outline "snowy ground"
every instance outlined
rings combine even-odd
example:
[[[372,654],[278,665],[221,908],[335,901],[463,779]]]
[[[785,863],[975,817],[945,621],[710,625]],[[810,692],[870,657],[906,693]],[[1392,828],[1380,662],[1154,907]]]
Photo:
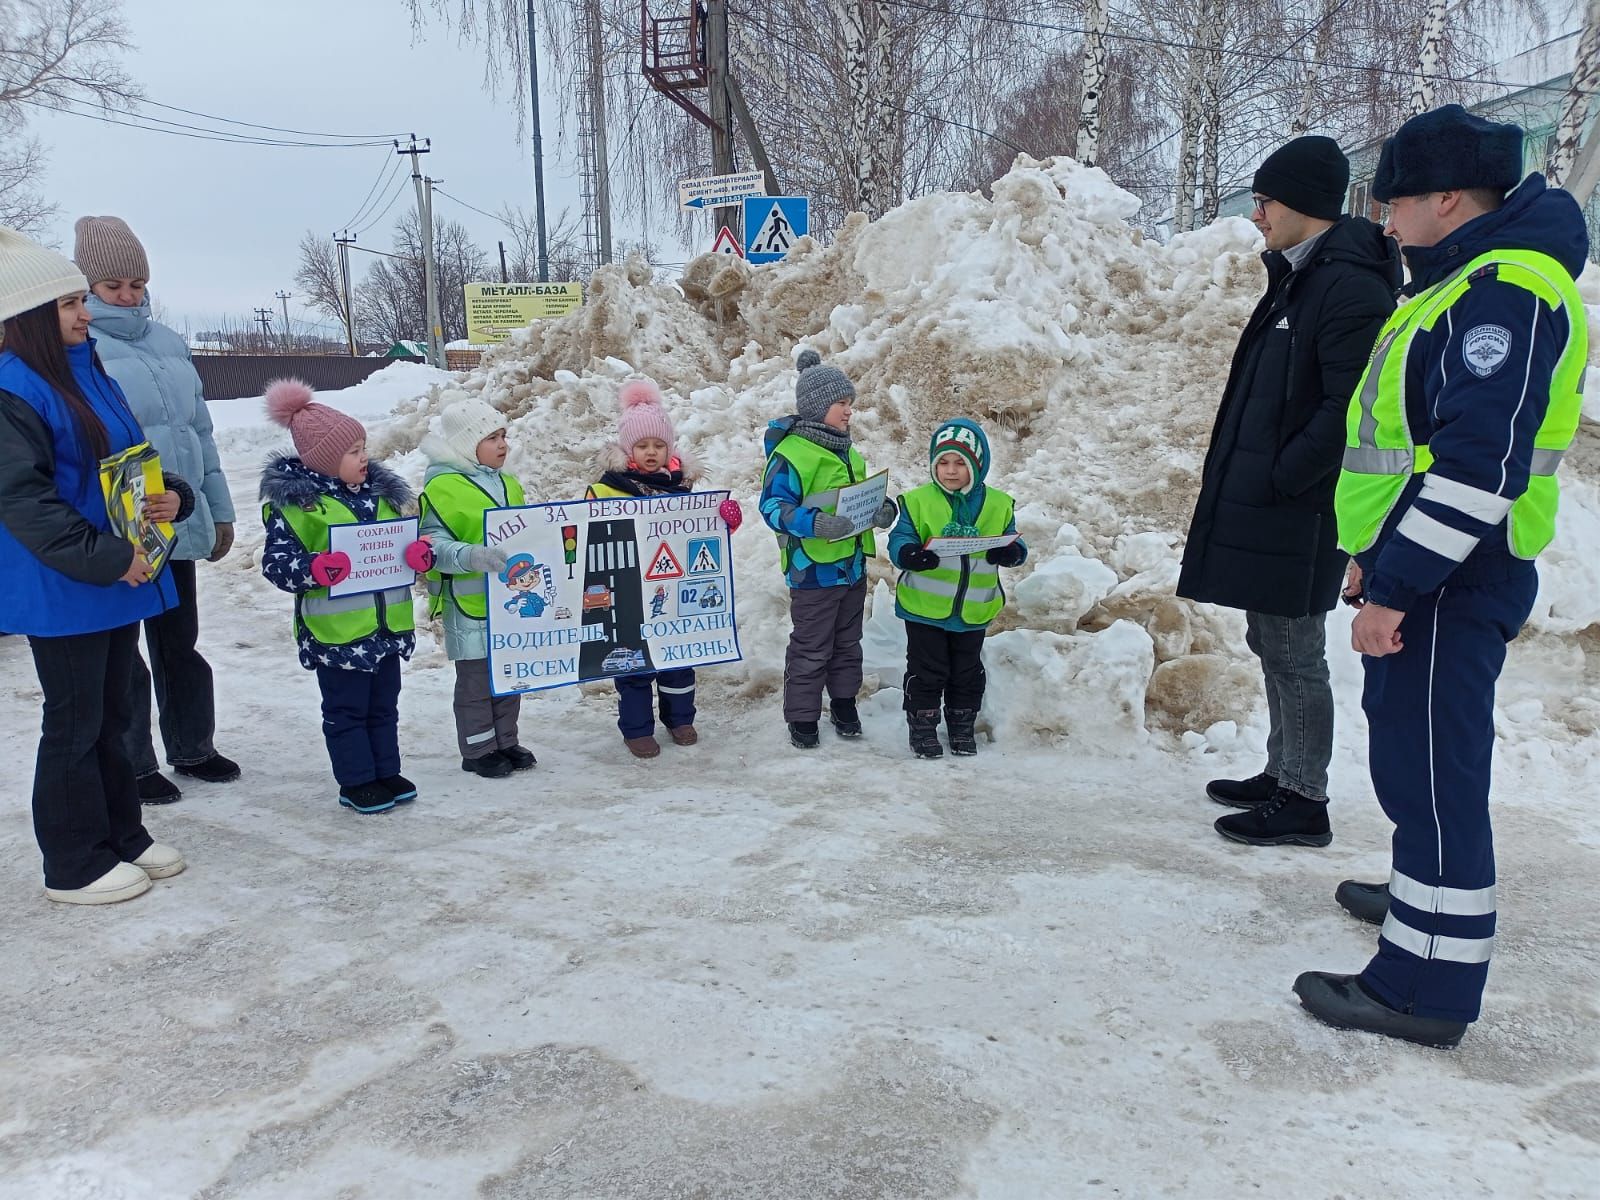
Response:
[[[911,761],[892,689],[866,704],[867,739],[802,756],[786,746],[767,661],[701,672],[702,744],[641,765],[622,751],[610,696],[562,689],[528,701],[522,727],[540,767],[509,782],[469,781],[453,752],[447,664],[429,637],[406,672],[401,739],[422,799],[388,816],[358,817],[333,803],[312,677],[295,664],[286,602],[249,565],[262,534],[251,513],[259,458],[276,440],[250,401],[217,406],[224,453],[241,512],[239,551],[202,573],[203,646],[219,673],[219,749],[243,761],[242,783],[189,789],[180,805],[148,814],[151,831],[185,851],[190,870],[129,904],[85,911],[43,902],[26,801],[39,698],[24,643],[0,638],[0,728],[17,766],[0,784],[0,893],[9,897],[0,1003],[0,1193],[5,1200],[468,1197],[1276,1197],[1593,1197],[1600,1160],[1600,921],[1592,898],[1600,865],[1592,640],[1535,636],[1516,646],[1503,694],[1498,808],[1502,919],[1484,1018],[1452,1054],[1326,1030],[1299,1010],[1288,986],[1300,969],[1359,969],[1375,940],[1331,901],[1338,879],[1384,875],[1387,831],[1363,772],[1356,664],[1339,617],[1329,635],[1341,707],[1331,849],[1250,850],[1217,839],[1204,779],[1259,769],[1260,705],[1204,736],[1139,731],[1141,715],[1114,712],[1115,667],[1081,667],[1076,705],[1108,712],[1102,734],[1081,720],[1053,739],[1027,735],[1021,679],[1051,633],[991,645],[1001,736],[975,760]],[[894,682],[893,624],[880,611],[869,640],[873,675]],[[747,646],[781,645],[778,609],[753,603]],[[368,415],[400,397],[364,390],[349,404]]]

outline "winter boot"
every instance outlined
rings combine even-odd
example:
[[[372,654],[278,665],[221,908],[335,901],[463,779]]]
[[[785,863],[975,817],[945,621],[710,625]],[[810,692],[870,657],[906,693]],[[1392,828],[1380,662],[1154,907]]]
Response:
[[[534,753],[519,745],[499,750],[499,752],[511,765],[514,771],[529,770],[537,765],[537,760]]]
[[[819,748],[820,742],[817,722],[788,722],[787,726],[791,742],[795,747],[805,750]]]
[[[149,890],[152,881],[145,871],[131,863],[119,862],[105,874],[81,888],[71,889],[45,888],[45,895],[50,901],[82,905],[98,905],[114,903],[130,899]]]
[[[160,805],[172,803],[181,799],[181,790],[174,784],[159,772],[137,778],[137,786],[141,803],[147,805]]]
[[[395,807],[395,801],[391,793],[378,782],[374,781],[359,786],[341,787],[339,797],[339,804],[361,814],[371,814],[389,811]]]
[[[652,734],[641,737],[623,739],[630,753],[636,758],[647,759],[657,757],[660,753],[660,744]]]
[[[1277,788],[1269,802],[1216,820],[1214,827],[1221,836],[1237,842],[1262,846],[1293,844],[1320,847],[1329,845],[1332,841],[1326,803],[1310,799],[1284,788]]]
[[[1357,976],[1312,971],[1301,974],[1295,982],[1294,989],[1304,1008],[1321,1021],[1336,1028],[1371,1032],[1436,1048],[1454,1048],[1468,1027],[1466,1022],[1418,1016],[1390,1008],[1364,987]]]
[[[1383,925],[1388,913],[1390,898],[1387,883],[1368,883],[1352,880],[1345,880],[1336,887],[1335,897],[1340,906],[1357,919],[1376,925]]]
[[[486,779],[499,779],[509,776],[514,769],[511,763],[500,751],[493,751],[486,755],[462,760],[462,770]]]
[[[938,709],[928,710],[907,710],[910,748],[918,758],[935,759],[942,757],[943,749],[938,737],[938,729],[940,714]]]
[[[672,741],[679,746],[691,746],[698,743],[698,733],[692,724],[675,727],[669,727],[668,732]]]
[[[380,779],[378,783],[390,792],[396,804],[408,803],[416,799],[418,792],[416,785],[402,775],[395,775]]]
[[[859,717],[856,699],[830,700],[830,719],[837,734],[841,737],[854,739],[862,736],[863,727]]]
[[[213,753],[210,757],[199,763],[188,765],[180,765],[175,768],[177,774],[209,783],[225,783],[240,779],[241,770],[237,763],[219,754]]]
[[[154,842],[150,847],[131,863],[142,870],[151,880],[164,879],[174,876],[182,872],[186,865],[181,853],[172,847]]]
[[[1270,801],[1278,783],[1276,777],[1264,772],[1245,780],[1218,779],[1210,781],[1206,786],[1206,792],[1209,798],[1222,805],[1237,808],[1252,808]]]
[[[957,709],[946,707],[944,713],[947,734],[952,754],[958,756],[974,756],[978,751],[975,729],[975,722],[978,714],[976,709]]]

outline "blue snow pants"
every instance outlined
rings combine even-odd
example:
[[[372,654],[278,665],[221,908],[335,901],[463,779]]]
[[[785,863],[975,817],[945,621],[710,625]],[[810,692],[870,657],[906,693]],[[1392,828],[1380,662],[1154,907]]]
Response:
[[[681,668],[673,670],[616,677],[615,682],[618,694],[619,728],[624,739],[652,736],[655,729],[656,707],[652,684],[659,693],[659,712],[662,723],[669,729],[692,725],[695,718],[695,674],[693,668]]]
[[[343,787],[355,787],[399,774],[401,767],[398,733],[398,700],[402,684],[401,657],[389,654],[372,672],[323,666],[315,670],[322,695],[323,731],[335,779]]]
[[[1388,657],[1364,657],[1363,707],[1369,722],[1369,764],[1377,798],[1395,828],[1392,840],[1391,908],[1380,933],[1378,952],[1361,974],[1361,982],[1392,1008],[1424,1017],[1469,1022],[1478,1018],[1495,929],[1495,867],[1489,806],[1495,687],[1510,643],[1534,606],[1538,578],[1530,562],[1511,579],[1477,586],[1446,585],[1410,607],[1400,628],[1404,649]]]

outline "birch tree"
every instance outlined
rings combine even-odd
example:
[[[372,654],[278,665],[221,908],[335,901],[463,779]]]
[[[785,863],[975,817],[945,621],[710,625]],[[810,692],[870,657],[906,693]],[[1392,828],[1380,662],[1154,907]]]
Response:
[[[1109,23],[1110,7],[1109,0],[1091,0],[1088,24],[1084,42],[1081,72],[1081,96],[1077,140],[1077,160],[1088,167],[1096,165],[1100,132],[1100,100],[1105,81],[1106,52],[1105,39]]]
[[[1441,45],[1444,39],[1448,0],[1428,0],[1428,7],[1423,21],[1422,36],[1410,101],[1410,114],[1416,115],[1433,108],[1435,91],[1434,77],[1438,72]]]
[[[1584,22],[1577,48],[1570,86],[1564,100],[1546,173],[1552,186],[1563,186],[1573,166],[1595,92],[1600,86],[1600,0],[1587,0],[1584,11]]]

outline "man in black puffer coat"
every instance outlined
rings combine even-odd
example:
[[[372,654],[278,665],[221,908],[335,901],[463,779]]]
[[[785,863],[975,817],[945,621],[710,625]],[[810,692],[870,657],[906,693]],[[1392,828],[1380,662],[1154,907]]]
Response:
[[[1212,436],[1178,586],[1179,596],[1246,611],[1248,645],[1262,662],[1271,724],[1266,771],[1248,780],[1215,780],[1206,789],[1213,800],[1245,811],[1219,819],[1215,827],[1224,837],[1254,845],[1328,845],[1327,772],[1332,750],[1333,710],[1324,639],[1325,615],[1335,606],[1348,559],[1338,546],[1333,499],[1344,447],[1348,404],[1401,280],[1398,250],[1374,222],[1341,214],[1349,163],[1333,139],[1313,136],[1294,139],[1265,159],[1254,180],[1254,220],[1266,239],[1267,290],[1240,339]]]

